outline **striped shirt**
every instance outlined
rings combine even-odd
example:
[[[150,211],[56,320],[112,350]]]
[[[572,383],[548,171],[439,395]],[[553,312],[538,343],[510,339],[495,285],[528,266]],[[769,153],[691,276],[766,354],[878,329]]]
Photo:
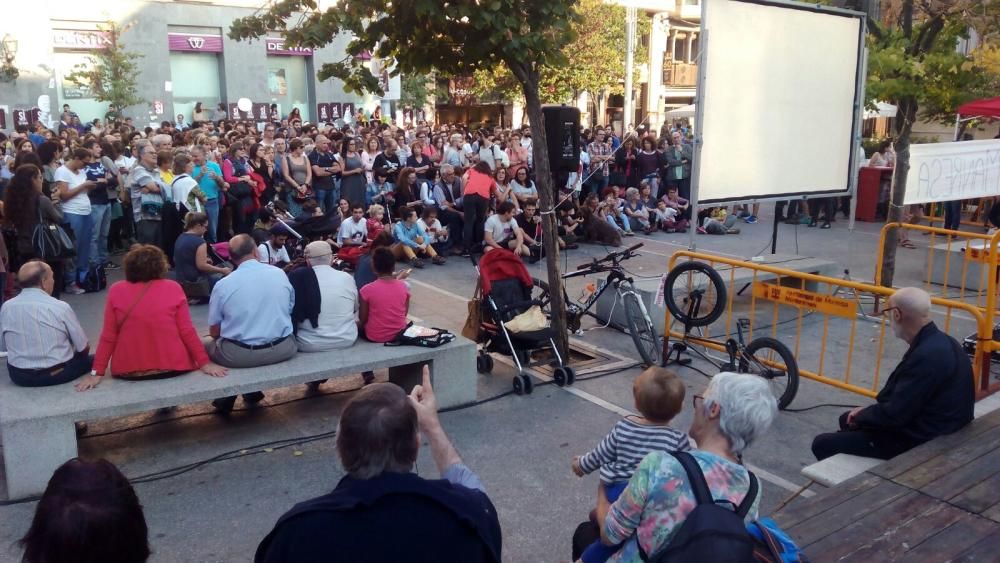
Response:
[[[581,457],[580,466],[586,474],[600,468],[600,478],[603,483],[608,484],[630,480],[633,473],[645,456],[654,451],[670,452],[675,451],[686,451],[692,448],[687,434],[665,425],[653,425],[641,424],[629,418],[625,418],[616,423],[612,430],[595,449]]]
[[[25,288],[18,296],[3,304],[0,314],[0,348],[8,353],[8,364],[21,369],[47,369],[69,361],[75,353],[87,349],[88,339],[70,305],[54,298],[40,288]]]

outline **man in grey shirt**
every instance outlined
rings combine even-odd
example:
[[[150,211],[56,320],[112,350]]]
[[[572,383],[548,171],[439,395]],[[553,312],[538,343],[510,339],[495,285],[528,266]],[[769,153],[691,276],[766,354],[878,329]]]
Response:
[[[0,349],[7,352],[8,373],[13,383],[20,386],[33,387],[61,384],[74,380],[90,371],[94,357],[88,355],[89,347],[87,337],[71,307],[66,303],[50,296],[55,283],[52,269],[42,261],[32,261],[23,265],[18,272],[18,282],[22,290],[18,296],[5,303],[0,312]]]

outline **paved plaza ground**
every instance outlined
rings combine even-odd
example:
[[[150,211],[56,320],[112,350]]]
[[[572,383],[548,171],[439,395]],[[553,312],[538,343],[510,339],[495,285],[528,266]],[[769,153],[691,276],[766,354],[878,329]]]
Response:
[[[245,453],[234,459],[200,465],[180,474],[136,485],[146,511],[155,562],[248,561],[278,516],[297,502],[330,491],[342,475],[331,437],[283,448],[259,445],[279,440],[303,438],[333,430],[342,405],[361,384],[360,375],[328,382],[317,396],[308,396],[304,386],[270,392],[259,408],[224,417],[213,414],[208,403],[183,406],[169,412],[90,422],[90,435],[80,441],[81,455],[110,458],[132,479],[208,460],[227,452]],[[598,479],[596,473],[580,480],[570,470],[570,459],[594,447],[624,412],[632,410],[631,383],[640,369],[633,368],[561,389],[553,385],[540,386],[530,396],[508,396],[481,405],[443,414],[442,422],[467,464],[480,475],[498,510],[504,534],[503,560],[514,562],[569,561],[571,533],[593,506]],[[814,460],[808,447],[814,434],[834,429],[841,409],[825,407],[798,413],[782,412],[767,435],[747,452],[746,459],[763,481],[762,513],[767,513],[804,482],[798,471]],[[778,252],[821,257],[835,262],[855,280],[872,281],[880,224],[859,223],[852,233],[843,219],[830,230],[780,225]],[[412,277],[412,315],[426,324],[459,331],[465,319],[465,303],[473,291],[477,275],[469,262],[453,258],[447,265],[416,271]],[[739,236],[697,236],[698,249],[744,258],[769,251],[771,229],[769,209],[756,225],[743,225]],[[657,235],[632,239],[646,243],[641,255],[627,264],[636,275],[653,276],[663,273],[670,254],[687,246],[687,235]],[[20,552],[12,545],[28,528],[35,503],[0,506],[0,561],[19,561]],[[581,343],[600,349],[610,361],[633,360],[637,354],[628,335],[585,321]],[[868,404],[865,398],[803,379],[793,408],[825,403]],[[105,294],[66,297],[80,317],[93,344],[97,342]],[[514,370],[500,361],[492,375],[477,376],[480,400],[508,392]],[[896,285],[918,284],[923,271],[922,250],[901,250]],[[611,249],[584,245],[568,254],[567,263],[574,266]],[[679,368],[689,393],[701,393],[708,380],[693,369]],[[416,469],[422,476],[437,477],[429,452],[423,449]],[[206,333],[207,306],[192,308],[199,332]],[[686,431],[691,417],[689,402],[673,424]],[[842,341],[847,335],[835,326],[826,338]],[[544,279],[544,263],[531,266],[533,274]],[[803,328],[823,337],[810,317]],[[707,362],[696,360],[694,366],[707,371],[714,369]]]

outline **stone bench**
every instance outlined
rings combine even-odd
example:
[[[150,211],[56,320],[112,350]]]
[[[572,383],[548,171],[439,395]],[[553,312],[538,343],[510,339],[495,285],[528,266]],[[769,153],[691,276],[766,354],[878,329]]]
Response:
[[[72,384],[35,388],[16,387],[4,372],[0,377],[0,434],[2,438],[8,498],[18,499],[42,493],[53,471],[68,459],[78,456],[74,422],[124,416],[250,392],[284,387],[389,367],[389,379],[407,390],[420,381],[422,365],[429,362],[439,407],[444,408],[475,402],[477,389],[476,344],[459,336],[454,341],[436,348],[409,346],[390,347],[361,341],[351,348],[317,353],[301,353],[286,362],[257,368],[231,369],[225,378],[214,378],[195,372],[168,379],[137,382],[108,378],[101,386],[86,392],[77,392]]]
[[[731,291],[738,293],[744,290],[749,291],[748,285],[754,281],[754,271],[748,268],[754,265],[770,265],[803,273],[831,276],[835,276],[842,271],[835,262],[819,258],[791,255],[776,254],[762,256],[759,261],[747,261],[748,267],[732,266],[725,264],[715,264],[716,269],[729,290],[732,275]],[[634,285],[645,305],[658,334],[663,334],[666,308],[655,304],[655,298],[660,285],[660,277],[634,279]],[[610,313],[612,326],[627,330],[627,321],[625,317],[624,307],[613,288],[608,288],[596,302],[596,315],[601,321],[606,323]],[[772,282],[777,279],[777,275],[769,272],[758,271],[756,277],[757,282]],[[781,278],[781,284],[799,288],[800,284],[799,280],[791,278]],[[816,282],[807,281],[804,288],[808,291],[816,291]],[[730,273],[735,268],[735,274]]]

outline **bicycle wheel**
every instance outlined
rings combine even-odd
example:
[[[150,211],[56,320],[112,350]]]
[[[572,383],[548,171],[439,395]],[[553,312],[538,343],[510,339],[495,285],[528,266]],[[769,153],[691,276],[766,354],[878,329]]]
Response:
[[[661,345],[655,329],[647,315],[644,315],[639,300],[639,296],[633,292],[623,292],[624,309],[630,334],[642,360],[647,367],[659,365],[661,353]]]
[[[665,281],[664,299],[667,308],[677,320],[693,327],[706,326],[716,321],[723,313],[726,306],[727,296],[725,284],[718,272],[710,266],[701,262],[689,261],[676,266],[669,272]]]
[[[739,372],[744,373],[751,373],[762,377],[768,382],[772,392],[777,399],[779,409],[785,409],[793,400],[797,392],[799,377],[797,363],[792,353],[787,346],[774,338],[766,337],[761,337],[753,339],[744,349],[740,355],[739,362]]]

